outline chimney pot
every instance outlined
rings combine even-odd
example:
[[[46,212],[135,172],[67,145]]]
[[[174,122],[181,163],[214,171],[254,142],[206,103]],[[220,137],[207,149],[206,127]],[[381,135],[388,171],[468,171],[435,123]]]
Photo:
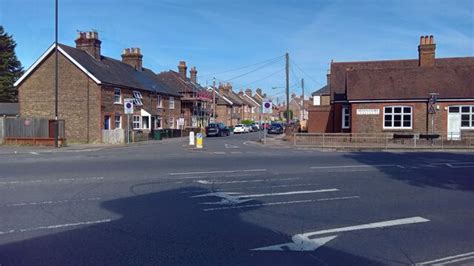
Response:
[[[78,37],[75,41],[76,43],[76,48],[80,49],[87,52],[89,54],[96,59],[99,60],[101,59],[101,41],[99,40],[98,33],[94,31],[92,32],[88,31],[90,32],[79,32]]]
[[[178,70],[181,77],[182,78],[186,80],[187,76],[186,71],[187,73],[187,69],[186,62],[184,61],[180,61],[178,66]]]
[[[419,58],[419,66],[423,67],[428,66],[435,66],[435,52],[436,46],[434,42],[434,37],[435,36],[431,35],[420,36],[420,45],[418,46]]]
[[[195,66],[191,68],[190,73],[190,78],[193,83],[197,83],[197,71]]]
[[[143,57],[140,52],[140,49],[135,47],[136,48],[128,48],[124,49],[124,53],[122,55],[122,62],[123,62],[130,65],[139,71],[142,71],[143,67],[142,63],[142,59]]]

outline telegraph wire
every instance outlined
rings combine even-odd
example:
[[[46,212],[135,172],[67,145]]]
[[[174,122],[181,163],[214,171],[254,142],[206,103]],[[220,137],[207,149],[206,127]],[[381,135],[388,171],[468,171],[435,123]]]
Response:
[[[313,81],[318,84],[320,85],[324,85],[323,84],[315,79],[301,68],[294,60],[290,59],[290,60],[299,70]]]
[[[255,63],[248,65],[240,67],[233,69],[228,70],[220,72],[212,73],[210,74],[200,75],[200,77],[205,77],[209,76],[218,75],[222,74],[236,71],[240,70],[254,66],[259,65],[276,60],[277,62],[280,58],[281,59],[285,56],[283,55],[270,59],[265,60],[261,62]]]

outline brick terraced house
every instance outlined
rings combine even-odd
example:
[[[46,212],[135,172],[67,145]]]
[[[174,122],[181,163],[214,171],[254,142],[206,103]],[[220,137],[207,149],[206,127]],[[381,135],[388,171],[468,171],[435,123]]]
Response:
[[[178,65],[178,72],[170,70],[158,74],[158,79],[181,96],[181,117],[184,118],[184,127],[187,128],[203,127],[207,126],[211,112],[212,96],[208,91],[197,82],[197,71],[194,66],[190,71],[190,78],[187,77],[187,67],[185,61],[180,61]]]
[[[456,140],[460,138],[462,134],[470,134],[474,129],[474,57],[446,58],[435,58],[435,50],[436,46],[433,36],[421,36],[418,48],[419,55],[418,60],[398,60],[331,63],[329,83],[330,95],[330,105],[311,106],[309,116],[309,132],[385,133],[413,134],[418,133],[432,133],[446,135],[448,139]],[[430,102],[431,94],[436,95],[436,103]]]
[[[15,84],[19,92],[19,112],[21,116],[54,119],[55,93],[54,85],[55,61],[54,52],[58,50],[59,64],[58,107],[59,119],[64,119],[66,138],[69,142],[96,143],[102,141],[102,130],[109,130],[118,128],[127,129],[127,117],[124,113],[123,102],[125,98],[134,98],[134,112],[130,126],[134,131],[149,132],[155,129],[176,127],[175,121],[181,114],[180,98],[182,96],[159,80],[156,74],[142,65],[143,56],[139,48],[133,48],[125,49],[121,61],[101,55],[101,44],[97,32],[80,32],[76,41],[76,48],[61,44],[57,47],[53,44],[25,73]]]

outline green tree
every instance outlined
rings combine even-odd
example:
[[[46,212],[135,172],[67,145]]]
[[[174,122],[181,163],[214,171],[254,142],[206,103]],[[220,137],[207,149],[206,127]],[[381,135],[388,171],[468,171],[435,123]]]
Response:
[[[15,51],[16,44],[13,39],[12,36],[7,34],[4,30],[3,26],[0,25],[0,102],[17,102],[18,98],[17,90],[13,85],[16,80],[23,74],[23,69],[20,62],[17,58],[14,49]]]

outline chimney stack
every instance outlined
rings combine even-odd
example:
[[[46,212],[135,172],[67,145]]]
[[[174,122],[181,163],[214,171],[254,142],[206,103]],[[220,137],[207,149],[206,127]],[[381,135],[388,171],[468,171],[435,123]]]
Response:
[[[192,67],[190,71],[190,79],[193,83],[197,84],[197,72],[196,67]]]
[[[123,62],[130,65],[139,71],[142,71],[143,67],[142,66],[142,60],[143,56],[141,53],[140,48],[126,48],[121,56],[122,58],[122,62]]]
[[[97,60],[101,60],[101,41],[99,40],[98,33],[95,31],[90,31],[88,32],[79,32],[79,34],[76,40],[75,39],[76,47],[77,48],[86,51],[86,52]]]
[[[245,94],[249,95],[248,96],[252,97],[252,90],[250,89],[246,89],[245,92]]]
[[[420,43],[418,47],[419,57],[419,66],[423,67],[428,66],[435,66],[435,54],[436,44],[435,44],[433,35],[429,35],[431,36],[421,36],[420,39]]]
[[[256,94],[257,94],[262,97],[263,96],[262,92],[263,91],[259,88],[256,89]]]
[[[180,61],[178,66],[178,70],[181,77],[185,80],[186,80],[186,75],[187,69],[186,62],[184,61]]]

